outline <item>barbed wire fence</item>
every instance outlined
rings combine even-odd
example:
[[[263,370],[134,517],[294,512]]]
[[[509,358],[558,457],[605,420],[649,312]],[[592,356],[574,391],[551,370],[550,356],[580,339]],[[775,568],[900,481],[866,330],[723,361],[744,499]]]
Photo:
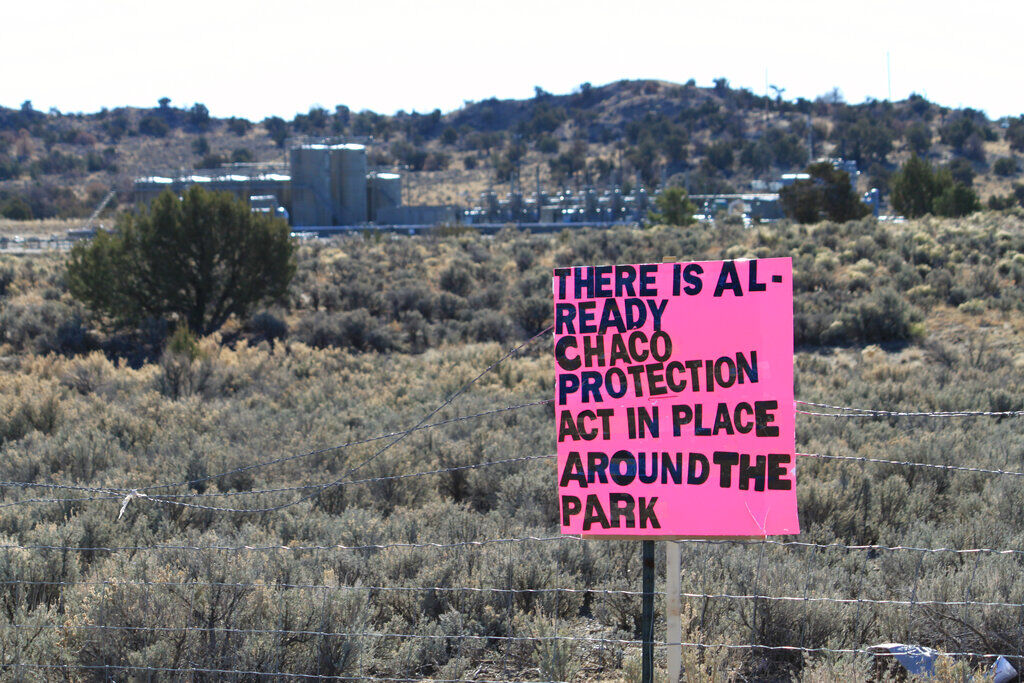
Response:
[[[297,582],[274,576],[265,581],[211,580],[193,576],[170,580],[120,576],[106,580],[87,578],[55,581],[17,576],[6,569],[0,582],[14,598],[0,632],[0,672],[48,678],[171,677],[298,680],[471,681],[525,680],[524,674],[541,675],[537,680],[560,680],[509,661],[509,647],[536,648],[553,657],[577,656],[562,647],[583,648],[583,659],[600,652],[599,661],[621,661],[624,653],[637,653],[642,643],[618,630],[594,627],[585,635],[559,626],[560,601],[637,600],[642,592],[596,580],[588,586],[556,586],[559,576],[538,575],[534,585],[512,585],[517,550],[541,546],[585,546],[609,542],[553,533],[524,533],[454,541],[409,539],[352,544],[250,543],[141,543],[133,545],[88,545],[0,542],[0,561],[11,565],[15,554],[120,558],[129,564],[142,554],[260,556],[270,565],[283,554],[306,554],[323,563],[337,553],[377,558],[382,553],[487,553],[486,562],[508,564],[505,585],[365,585],[339,577],[330,582]],[[981,560],[1012,563],[1003,571],[1015,571],[1024,561],[1024,548],[851,544],[767,538],[674,541],[688,549],[686,584],[701,588],[680,593],[692,615],[690,633],[700,636],[696,640],[656,644],[660,649],[678,645],[700,653],[741,651],[772,656],[888,656],[864,643],[807,644],[806,619],[790,642],[764,642],[759,626],[773,604],[808,610],[812,605],[840,611],[858,624],[878,618],[882,610],[913,610],[937,621],[951,621],[968,610],[1007,613],[1001,620],[1018,622],[1017,633],[973,634],[967,640],[988,645],[983,649],[951,649],[941,654],[983,664],[1003,655],[1021,670],[1024,641],[1024,596],[999,598],[999,586],[974,586]],[[194,479],[116,487],[54,482],[2,481],[3,507],[102,504],[121,517],[138,505],[183,507],[228,515],[266,515],[309,502],[329,489],[402,481],[485,468],[547,466],[535,476],[549,476],[554,454],[536,454],[377,476],[357,476],[361,469],[413,433],[526,409],[552,406],[553,399],[541,399],[430,421],[495,368],[552,330],[548,328],[501,356],[409,428],[307,452],[270,459]],[[468,642],[488,653],[470,678],[437,678],[428,673],[398,676],[374,672],[366,661],[354,662],[355,674],[287,670],[278,652],[251,668],[205,666],[184,659],[172,667],[139,662],[21,661],[24,644],[49,632],[94,643],[105,637],[126,637],[153,646],[156,639],[179,643],[189,638],[219,639],[225,649],[240,638],[264,638],[270,651],[287,643],[315,643],[326,649],[331,643],[429,641],[460,652]],[[66,589],[107,595],[129,590],[144,603],[157,603],[169,594],[197,605],[197,593],[216,593],[237,600],[244,595],[269,596],[286,603],[292,595],[321,601],[320,622],[242,626],[192,613],[184,624],[121,621],[100,609],[98,619],[56,610],[41,616],[17,612],[17,596],[28,590],[58,595]],[[356,596],[364,602],[391,596],[435,596],[440,594],[483,596],[507,610],[505,633],[414,632],[369,628],[333,628],[328,605],[338,596]],[[235,475],[378,442],[383,445],[330,480],[299,485],[210,492],[181,490]],[[887,586],[868,583],[863,572],[857,586],[837,586],[827,594],[811,594],[814,559],[832,552],[862,563],[907,556],[915,569],[908,596],[892,595]],[[1024,411],[895,411],[798,400],[794,410],[810,419],[898,420],[904,418],[954,419],[1023,417]],[[941,471],[967,476],[1019,478],[1023,471],[833,453],[797,453],[802,459]],[[974,564],[961,594],[951,595],[952,586],[930,586],[937,592],[928,596],[920,585],[926,560],[940,556]],[[750,607],[748,631],[728,641],[704,640],[705,628],[716,612],[737,604]],[[550,632],[521,631],[512,615],[515,600],[548,600],[554,623]],[[774,557],[806,554],[807,574],[782,580],[770,573]],[[739,582],[727,577],[741,563],[754,575]],[[206,503],[218,499],[258,501],[246,507]],[[966,619],[960,619],[960,630],[972,629]],[[40,497],[35,491],[53,491],[53,497]],[[261,502],[281,495],[289,498],[271,503]]]

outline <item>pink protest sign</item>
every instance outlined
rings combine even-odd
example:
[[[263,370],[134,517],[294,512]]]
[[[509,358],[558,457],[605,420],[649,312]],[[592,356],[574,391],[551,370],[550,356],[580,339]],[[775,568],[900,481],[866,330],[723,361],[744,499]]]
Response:
[[[768,536],[799,533],[795,479],[795,417],[793,405],[793,316],[791,259],[771,259],[561,268],[554,270],[556,398],[559,505],[562,533],[639,538]]]

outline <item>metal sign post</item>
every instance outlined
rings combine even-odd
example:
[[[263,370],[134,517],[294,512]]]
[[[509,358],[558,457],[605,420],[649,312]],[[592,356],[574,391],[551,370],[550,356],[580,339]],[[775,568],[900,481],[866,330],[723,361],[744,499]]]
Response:
[[[642,650],[642,683],[653,683],[654,679],[653,673],[654,669],[653,655],[654,625],[655,553],[655,541],[645,540],[642,543],[642,621],[641,628]]]

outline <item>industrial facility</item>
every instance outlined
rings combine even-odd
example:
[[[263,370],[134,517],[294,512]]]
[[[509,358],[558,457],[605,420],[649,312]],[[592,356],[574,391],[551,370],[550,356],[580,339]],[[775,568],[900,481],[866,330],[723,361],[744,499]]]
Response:
[[[404,205],[402,194],[402,176],[395,172],[369,169],[365,144],[317,142],[294,145],[289,151],[288,165],[233,164],[221,169],[139,178],[134,183],[135,202],[147,203],[167,189],[180,193],[194,184],[216,191],[228,191],[249,202],[253,210],[285,217],[297,232],[328,233],[369,226],[417,229],[443,224],[464,224],[482,228],[498,228],[509,223],[524,224],[541,229],[556,229],[567,224],[608,225],[646,221],[653,199],[642,186],[625,193],[618,188],[601,191],[592,188],[545,193],[539,185],[531,195],[515,190],[502,196],[495,192],[483,192],[471,207]],[[755,181],[749,194],[690,195],[700,217],[709,219],[723,212],[741,216],[749,220],[773,220],[783,217],[777,189],[808,176],[804,174],[785,174],[776,182]],[[849,173],[852,184],[858,173],[854,162],[831,160]],[[878,192],[864,200],[878,213]]]
[[[397,173],[368,170],[366,147],[361,144],[310,143],[297,145],[289,149],[289,162],[286,167],[256,164],[233,164],[221,169],[139,178],[134,182],[134,198],[137,203],[147,203],[168,188],[178,194],[191,186],[199,184],[213,191],[227,191],[249,201],[254,210],[285,216],[296,229],[321,229],[360,226],[370,223],[388,225],[429,224],[458,221],[460,217],[456,206],[407,206],[402,203],[402,176]]]

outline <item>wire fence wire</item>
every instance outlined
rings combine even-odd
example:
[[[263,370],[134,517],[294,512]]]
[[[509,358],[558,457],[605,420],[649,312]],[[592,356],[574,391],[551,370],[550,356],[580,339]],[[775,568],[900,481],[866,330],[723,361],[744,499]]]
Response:
[[[552,330],[550,326],[505,353],[437,405],[410,428],[306,452],[274,458],[193,479],[128,487],[1,481],[0,489],[70,491],[95,494],[81,497],[29,498],[0,503],[0,508],[43,504],[120,503],[120,518],[134,501],[227,513],[271,513],[314,499],[329,488],[405,480],[477,469],[551,461],[556,455],[532,455],[380,476],[352,478],[354,474],[415,432],[553,403],[553,399],[536,400],[429,422],[491,371]],[[181,625],[66,621],[0,623],[0,629],[18,632],[67,631],[263,636],[314,639],[359,639],[551,645],[578,643],[592,648],[639,648],[640,640],[595,634],[409,633],[395,630],[307,628],[255,628],[189,622]],[[0,581],[0,586],[54,588],[86,587],[116,589],[225,589],[237,591],[301,591],[326,596],[337,593],[386,594],[484,594],[496,596],[572,596],[635,599],[643,592],[608,586],[579,587],[512,587],[510,554],[510,586],[431,585],[369,585],[329,583],[213,581],[205,580],[171,581],[128,579],[47,581],[14,578]],[[181,543],[128,545],[0,543],[0,553],[22,552],[111,554],[156,551],[235,553],[324,552],[366,552],[429,550],[441,553],[523,544],[607,543],[568,535],[519,534],[455,541],[392,540],[357,544],[217,544]],[[348,448],[382,441],[386,442],[369,455],[344,468],[343,476],[326,482],[235,491],[173,493],[174,489],[189,487],[288,462],[340,452]],[[680,593],[685,600],[761,603],[823,604],[858,608],[869,606],[900,608],[976,608],[1024,610],[1024,601],[971,598],[969,585],[963,599],[918,598],[916,579],[911,598],[809,595],[810,579],[802,595],[753,591],[704,591]],[[0,670],[49,672],[66,676],[73,672],[120,672],[162,676],[190,675],[267,677],[284,679],[418,681],[423,677],[398,677],[385,674],[341,675],[282,671],[280,666],[265,671],[201,666],[152,666],[105,662],[101,664],[5,661],[0,653]],[[897,544],[852,544],[763,538],[759,539],[682,539],[679,544],[706,547],[758,547],[762,558],[765,550],[919,555],[918,578],[924,557],[941,555],[1021,557],[1024,550],[1012,547],[931,547]],[[1021,417],[1024,411],[897,411],[797,400],[793,410],[809,417],[846,418],[930,418]],[[755,638],[746,643],[683,642],[655,644],[662,649],[668,646],[773,653],[891,656],[872,648],[834,647],[758,643]],[[798,453],[805,458],[1011,477],[1024,476],[1020,471],[836,454]],[[199,499],[286,494],[302,494],[292,500],[260,507],[232,507],[190,502]],[[1002,656],[1020,662],[1020,654],[962,650],[940,654],[982,661]],[[471,678],[430,678],[439,683],[498,683],[500,679],[475,676]]]
[[[325,584],[300,584],[270,581],[263,583],[243,582],[187,581],[143,581],[110,579],[106,581],[92,580],[68,581],[0,581],[0,585],[63,587],[83,586],[121,588],[225,588],[246,591],[286,590],[335,593],[344,592],[389,593],[477,593],[499,595],[553,595],[557,594],[597,596],[643,596],[644,591],[606,588],[508,588],[473,586],[400,586]],[[780,602],[889,605],[898,607],[924,605],[951,607],[976,606],[981,607],[1024,608],[1024,603],[1000,601],[918,599],[908,600],[859,597],[853,598],[814,596],[686,592],[680,592],[681,598],[707,600],[760,600]],[[665,591],[654,590],[651,594],[665,596]],[[30,628],[33,624],[12,626],[16,628]],[[115,630],[122,627],[105,626]],[[124,629],[137,629],[133,625]],[[271,630],[267,632],[283,633]]]
[[[116,671],[174,675],[189,674],[202,674],[258,677],[279,679],[354,681],[379,681],[389,683],[413,683],[427,680],[433,683],[537,683],[569,683],[558,679],[511,679],[475,678],[398,677],[386,675],[367,675],[357,676],[322,674],[299,672],[224,669],[200,667],[164,667],[137,665],[108,665],[29,663],[15,662],[0,666],[4,669],[51,671],[85,671],[102,672]],[[896,658],[893,653],[873,649],[722,643],[675,642],[669,643],[655,643],[655,647],[662,648],[677,646],[705,651],[717,649],[810,654],[849,655],[864,655],[887,659]],[[1001,657],[1016,659],[1016,655],[965,651],[938,653],[943,657],[961,657],[984,661]]]

